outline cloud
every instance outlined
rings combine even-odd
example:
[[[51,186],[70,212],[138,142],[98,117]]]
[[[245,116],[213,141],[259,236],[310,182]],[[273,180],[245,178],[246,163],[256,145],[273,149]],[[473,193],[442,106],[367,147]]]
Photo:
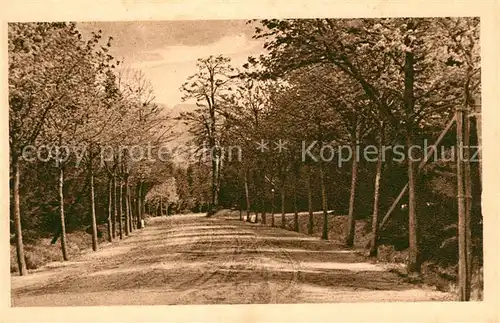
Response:
[[[143,51],[138,55],[150,58],[154,58],[154,60],[144,60],[131,62],[131,68],[142,70],[150,81],[154,89],[157,101],[163,103],[171,105],[181,103],[181,95],[179,88],[186,80],[188,76],[196,73],[196,65],[197,59],[220,54],[231,58],[233,66],[238,67],[246,61],[248,56],[257,55],[262,52],[262,45],[261,41],[254,40],[244,34],[229,36],[224,36],[217,41],[209,45],[199,45],[193,46],[175,45],[166,47],[151,51]]]
[[[154,52],[139,52],[135,54],[134,59],[134,60],[147,61],[160,61],[164,58],[163,57],[160,53]]]
[[[201,45],[208,45],[218,41],[222,37],[243,33],[251,37],[254,31],[254,26],[251,24],[247,24],[245,20],[173,20],[169,21],[134,21],[92,22],[82,22],[78,23],[78,28],[88,37],[92,31],[102,30],[104,39],[111,35],[114,38],[113,43],[113,49],[117,49],[120,55],[128,55],[131,51],[134,52],[138,49],[149,50],[154,50],[165,46],[180,45],[190,46]]]
[[[220,40],[209,45],[186,46],[182,45],[177,45],[169,46],[152,51],[140,51],[138,56],[155,57],[155,60],[141,61],[137,61],[131,65],[134,68],[149,68],[171,64],[183,64],[189,62],[195,62],[199,58],[203,58],[208,56],[221,54],[225,56],[233,57],[250,54],[261,48],[261,42],[249,38],[244,34],[230,36],[223,36]]]
[[[221,54],[231,58],[233,67],[238,67],[246,61],[248,56],[259,55],[262,51],[262,41],[251,38],[254,33],[254,26],[243,20],[177,20],[173,21],[138,21],[106,22],[78,22],[78,27],[85,37],[89,37],[91,32],[101,29],[103,33],[103,38],[113,37],[112,45],[110,53],[123,63],[128,68],[142,70],[154,89],[157,102],[172,105],[181,103],[181,94],[178,89],[186,80],[186,78],[196,72],[196,59]]]

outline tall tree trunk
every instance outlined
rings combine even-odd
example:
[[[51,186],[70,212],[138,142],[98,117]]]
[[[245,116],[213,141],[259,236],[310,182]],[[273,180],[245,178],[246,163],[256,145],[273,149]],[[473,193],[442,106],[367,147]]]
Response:
[[[296,177],[295,177],[294,181],[293,196],[294,217],[294,231],[299,232],[299,218],[298,214],[297,197],[297,177]]]
[[[311,235],[313,234],[314,227],[313,206],[312,194],[311,179],[311,166],[307,166],[308,170],[307,175],[307,180],[308,200],[308,210],[309,214],[308,229],[308,234]]]
[[[265,195],[263,191],[261,199],[261,216],[262,224],[266,225],[267,223],[266,213],[265,206]]]
[[[218,209],[220,201],[220,196],[221,178],[222,159],[220,156],[219,156],[217,160],[217,176],[216,181],[217,179],[216,185],[217,183],[216,190],[217,193],[216,198],[217,196],[215,207],[215,211]]]
[[[22,276],[27,275],[28,273],[25,260],[23,239],[22,232],[21,218],[20,203],[20,164],[18,156],[13,156],[13,171],[14,175],[13,196],[15,229],[16,249],[17,259],[19,274]]]
[[[141,226],[142,228],[142,224],[145,217],[146,211],[146,206],[145,199],[146,191],[145,187],[144,182],[142,182],[141,187]]]
[[[129,212],[130,212],[128,200],[128,174],[125,174],[125,181],[124,185],[125,189],[124,194],[125,214],[125,234],[127,237],[130,233],[130,216]]]
[[[142,229],[142,221],[141,223],[142,217],[142,204],[141,206],[142,200],[141,198],[142,194],[142,181],[138,183],[137,188],[137,211],[137,227],[140,229]]]
[[[255,193],[255,200],[256,202],[254,207],[255,213],[255,219],[254,223],[258,223],[259,221],[259,214],[261,203],[262,193],[260,183],[261,185],[260,180],[258,172],[254,172]]]
[[[135,193],[135,197],[134,199],[135,203],[136,217],[136,225],[137,229],[140,229],[140,201],[139,197],[140,191],[140,183],[136,184]]]
[[[127,153],[125,153],[124,159],[121,165],[123,165],[122,166],[121,170],[124,178],[123,179],[122,185],[123,187],[124,184],[124,188],[122,187],[123,193],[123,196],[122,196],[125,209],[125,235],[128,237],[132,230],[131,225],[131,213],[129,199],[129,165],[127,155]]]
[[[322,239],[324,240],[328,240],[328,212],[326,188],[324,169],[323,165],[320,160],[320,177],[321,191],[322,199],[323,221],[323,226]]]
[[[281,184],[282,184],[280,188],[281,202],[281,214],[282,222],[281,226],[282,228],[286,228],[286,224],[285,207],[285,186],[284,181],[283,179]]]
[[[159,215],[162,216],[163,216],[163,207],[162,198],[160,195],[159,204]]]
[[[62,165],[60,165],[59,170],[59,190],[60,214],[61,236],[61,248],[64,262],[68,260],[67,248],[66,233],[65,223],[64,204],[64,170]]]
[[[239,212],[239,220],[242,221],[243,221],[243,206],[242,195],[243,195],[239,189],[239,196],[238,194],[239,198],[238,200]]]
[[[409,151],[413,144],[413,130],[414,124],[413,120],[414,110],[414,58],[412,52],[405,52],[405,59],[404,72],[405,76],[404,93],[405,110],[407,118],[406,141],[408,152],[408,183],[409,201],[408,205],[409,219],[409,245],[408,268],[408,272],[420,272],[420,257],[418,237],[417,208],[417,185],[415,156],[413,156],[413,150]]]
[[[135,195],[135,194],[130,193],[131,215],[132,213],[132,224],[133,230],[136,230],[137,228],[137,213],[136,215],[137,209]]]
[[[118,190],[119,188],[118,196],[119,200],[118,198],[119,207],[118,209],[119,223],[119,238],[122,239],[123,239],[123,193],[123,186],[122,179],[120,176]]]
[[[116,238],[117,216],[118,211],[117,208],[118,207],[117,202],[117,196],[116,192],[117,188],[116,183],[116,176],[114,173],[112,178],[113,186],[113,213],[112,238],[114,239]]]
[[[218,154],[216,151],[216,157],[215,155],[212,159],[212,191],[211,202],[211,206],[207,213],[209,215],[213,215],[217,206],[218,202],[218,165],[219,167],[218,160]]]
[[[133,216],[133,210],[131,202],[130,189],[130,183],[127,183],[126,190],[126,201],[128,209],[129,221],[129,231],[132,232],[133,232],[134,229],[133,224],[134,221]]]
[[[369,255],[373,257],[377,256],[378,247],[379,211],[380,186],[380,182],[382,173],[383,159],[382,161],[383,156],[382,149],[383,151],[384,133],[384,123],[382,123],[380,129],[378,144],[378,156],[376,168],[376,173],[374,187],[373,213],[372,220],[372,226],[371,241]]]
[[[107,227],[108,241],[112,243],[112,215],[113,211],[112,196],[112,181],[111,176],[108,181],[108,208]]]
[[[90,187],[90,197],[91,211],[92,233],[92,247],[93,251],[97,251],[98,247],[97,228],[95,206],[95,200],[94,183],[93,164],[92,155],[92,151],[90,151],[89,156],[89,165]]]
[[[272,197],[271,214],[271,226],[274,227],[275,227],[275,191],[273,187],[272,189]]]
[[[355,232],[355,222],[356,224],[354,211],[355,199],[355,195],[357,182],[358,164],[358,159],[356,145],[355,140],[352,144],[353,156],[352,160],[351,179],[350,197],[349,201],[348,220],[348,231],[346,239],[346,245],[351,248],[354,244]]]
[[[418,231],[417,208],[417,183],[418,179],[416,177],[415,163],[409,153],[408,158],[408,177],[409,181],[408,184],[409,201],[408,205],[409,219],[409,242],[408,269],[409,272],[420,272],[420,259],[418,241]],[[406,145],[411,148],[412,142],[409,138]]]
[[[245,172],[245,184],[244,182],[245,187],[246,205],[246,213],[247,219],[246,219],[249,223],[250,219],[250,200],[248,184],[248,174],[249,173]]]

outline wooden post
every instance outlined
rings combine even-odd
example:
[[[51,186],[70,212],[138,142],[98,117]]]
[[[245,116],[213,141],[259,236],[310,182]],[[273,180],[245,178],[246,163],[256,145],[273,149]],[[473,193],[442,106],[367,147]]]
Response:
[[[470,297],[470,275],[468,262],[469,262],[467,250],[468,240],[468,230],[469,232],[465,198],[466,190],[465,185],[466,169],[463,152],[464,150],[464,116],[467,112],[461,107],[456,110],[457,134],[457,138],[456,142],[457,146],[457,159],[456,163],[457,173],[457,191],[458,213],[458,232],[459,254],[458,287],[459,285],[459,301],[468,301]]]

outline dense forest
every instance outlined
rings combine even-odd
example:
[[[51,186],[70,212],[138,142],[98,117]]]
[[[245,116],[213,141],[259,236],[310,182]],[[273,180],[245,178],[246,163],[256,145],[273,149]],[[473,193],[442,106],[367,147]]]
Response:
[[[216,54],[198,60],[197,71],[179,88],[187,102],[196,102],[195,108],[174,118],[157,103],[149,82],[141,72],[127,68],[109,53],[113,39],[102,39],[100,31],[85,40],[74,23],[9,23],[9,124],[11,200],[11,242],[16,248],[19,274],[28,274],[23,244],[35,244],[38,239],[50,237],[53,243],[60,241],[63,259],[68,259],[67,234],[79,230],[90,232],[93,251],[102,240],[121,239],[142,226],[146,217],[203,211],[212,216],[222,209],[237,209],[242,220],[287,228],[286,214],[293,214],[290,229],[311,234],[319,230],[322,239],[341,239],[347,248],[357,246],[361,238],[369,256],[375,257],[384,244],[408,252],[405,261],[409,272],[420,273],[424,264],[444,269],[453,278],[464,273],[468,286],[472,275],[482,270],[481,163],[478,148],[481,144],[479,18],[391,18],[383,19],[297,19],[248,21],[255,26],[254,38],[263,40],[265,55],[250,57],[244,66],[233,66],[229,58]],[[195,147],[189,162],[179,163],[162,147],[176,139],[175,120],[185,124]],[[342,225],[343,237],[332,236],[331,224]],[[469,299],[471,290],[460,279],[462,297]],[[358,231],[356,222],[366,224],[363,232]]]

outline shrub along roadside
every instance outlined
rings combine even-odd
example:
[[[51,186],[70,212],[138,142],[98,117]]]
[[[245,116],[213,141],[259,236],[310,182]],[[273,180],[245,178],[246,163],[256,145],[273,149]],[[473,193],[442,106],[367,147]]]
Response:
[[[30,239],[25,245],[25,258],[28,271],[29,270],[37,269],[50,262],[63,261],[60,249],[60,241],[58,240],[55,244],[51,244],[52,238],[48,237],[46,238],[42,238]],[[68,253],[70,257],[78,255],[85,251],[90,250],[92,238],[91,234],[83,230],[67,233]],[[18,273],[16,253],[15,245],[11,243],[10,248],[10,273]],[[99,226],[98,231],[103,233],[99,237],[99,243],[105,243],[107,240],[106,230],[104,226]]]

